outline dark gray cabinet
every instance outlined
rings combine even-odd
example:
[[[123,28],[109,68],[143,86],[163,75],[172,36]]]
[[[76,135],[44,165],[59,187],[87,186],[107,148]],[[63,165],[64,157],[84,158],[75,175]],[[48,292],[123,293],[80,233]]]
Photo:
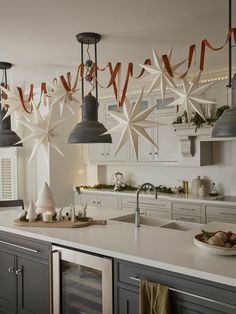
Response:
[[[0,313],[28,314],[32,313],[37,314],[50,314],[50,291],[49,268],[49,260],[50,244],[43,242],[13,235],[9,233],[0,232]]]
[[[138,314],[139,292],[139,281],[136,279],[145,279],[163,284],[171,288],[170,291],[172,314],[236,314],[236,288],[229,286],[220,284],[213,282],[171,272],[120,260],[114,260],[114,291],[115,301],[114,308],[115,314]]]
[[[117,296],[118,294],[119,306],[119,313],[125,314],[138,313],[139,305],[139,297],[138,293],[127,289],[118,287]]]

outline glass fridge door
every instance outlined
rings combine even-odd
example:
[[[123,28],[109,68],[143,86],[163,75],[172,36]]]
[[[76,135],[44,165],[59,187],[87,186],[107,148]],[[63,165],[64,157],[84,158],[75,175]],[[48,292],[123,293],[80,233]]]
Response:
[[[103,314],[112,313],[112,261],[110,258],[102,257],[80,252],[75,250],[53,246],[52,251],[52,294],[53,314]]]
[[[71,314],[77,313],[80,314],[102,314],[102,272],[98,270],[89,267],[83,266],[66,261],[61,260],[61,289],[62,313]]]

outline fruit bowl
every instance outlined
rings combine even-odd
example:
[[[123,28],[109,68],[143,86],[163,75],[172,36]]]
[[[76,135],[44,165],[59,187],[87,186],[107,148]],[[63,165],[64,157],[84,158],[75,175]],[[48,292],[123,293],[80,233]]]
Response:
[[[205,241],[207,241],[205,237],[206,233],[204,230],[203,233],[197,234],[194,238],[194,244],[201,249],[207,252],[212,254],[228,256],[231,255],[236,255],[236,249],[235,244],[233,247],[229,248],[222,245],[223,246],[218,245],[210,244]],[[218,232],[206,232],[212,237]],[[227,234],[226,231],[225,234]]]

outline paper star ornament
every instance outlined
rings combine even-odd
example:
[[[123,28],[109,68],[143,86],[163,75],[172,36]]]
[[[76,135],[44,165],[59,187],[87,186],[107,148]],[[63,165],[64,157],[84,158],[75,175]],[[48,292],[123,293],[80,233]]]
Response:
[[[35,140],[32,152],[28,162],[30,162],[33,158],[41,145],[42,146],[47,163],[49,164],[49,144],[63,157],[65,157],[58,147],[53,141],[54,138],[60,136],[54,130],[68,118],[64,118],[53,122],[51,121],[52,117],[52,109],[49,110],[47,116],[43,117],[37,109],[34,103],[33,104],[34,122],[30,122],[23,120],[19,120],[19,123],[23,125],[31,131],[29,135],[24,138],[17,143],[23,143],[26,141],[34,139]]]
[[[26,118],[26,113],[22,105],[20,96],[17,88],[12,84],[10,88],[11,89],[7,89],[2,86],[0,86],[3,92],[7,95],[7,99],[3,99],[2,102],[3,106],[7,105],[8,109],[6,114],[3,119],[4,119],[13,114],[13,112],[16,116],[17,120],[23,117]],[[26,106],[26,107],[30,107],[31,103],[31,101],[29,101],[29,95],[26,91],[24,83],[21,88],[22,88],[23,94],[23,99]]]
[[[147,95],[149,95],[155,88],[159,88],[161,93],[162,98],[164,101],[167,86],[174,87],[176,87],[175,83],[173,79],[168,73],[166,70],[164,63],[161,57],[156,53],[154,49],[153,50],[153,55],[154,65],[152,66],[148,66],[140,64],[139,65],[152,75],[154,77],[153,81],[148,90]],[[175,65],[171,66],[173,72],[183,64],[186,60],[183,61]],[[170,62],[172,54],[172,49],[170,49],[167,56]]]
[[[202,109],[201,104],[215,104],[216,102],[208,99],[203,96],[202,94],[210,88],[215,82],[213,82],[205,84],[200,84],[201,72],[200,70],[197,75],[191,83],[189,83],[187,79],[184,78],[182,81],[183,85],[183,89],[181,90],[170,88],[173,92],[179,96],[179,97],[168,105],[168,106],[179,105],[179,110],[178,115],[181,115],[186,111],[189,123],[193,112],[197,112],[205,121],[205,115]]]
[[[133,106],[126,97],[125,102],[123,108],[123,113],[111,111],[105,111],[110,115],[117,121],[120,123],[114,127],[106,132],[105,134],[115,133],[116,132],[122,132],[122,134],[116,150],[115,156],[128,140],[130,140],[133,149],[137,160],[138,160],[138,140],[139,136],[146,140],[148,142],[157,147],[156,143],[152,139],[146,131],[145,128],[157,127],[163,124],[151,121],[146,119],[149,115],[157,106],[157,104],[145,110],[141,111],[141,107],[143,94],[143,90],[142,90],[135,104]]]
[[[51,87],[53,91],[49,94],[48,95],[51,99],[50,104],[52,107],[58,105],[60,108],[60,116],[62,116],[65,106],[74,116],[75,114],[74,110],[72,105],[76,105],[80,104],[80,100],[74,95],[78,92],[78,90],[72,91],[66,91],[66,90],[61,82],[60,78],[58,78],[56,85],[54,85],[49,82],[47,84]]]

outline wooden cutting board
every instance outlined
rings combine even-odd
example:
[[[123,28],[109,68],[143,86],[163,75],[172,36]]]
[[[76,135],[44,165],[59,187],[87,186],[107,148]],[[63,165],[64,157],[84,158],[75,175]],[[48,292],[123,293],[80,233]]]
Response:
[[[41,227],[46,228],[44,227],[53,228],[79,228],[86,227],[92,225],[106,225],[108,221],[104,220],[95,220],[92,218],[88,218],[88,221],[80,221],[74,222],[68,221],[62,220],[64,221],[56,221],[56,220],[51,222],[37,221],[32,222],[20,221],[19,219],[15,220],[14,219],[14,224],[18,226],[27,227]]]

